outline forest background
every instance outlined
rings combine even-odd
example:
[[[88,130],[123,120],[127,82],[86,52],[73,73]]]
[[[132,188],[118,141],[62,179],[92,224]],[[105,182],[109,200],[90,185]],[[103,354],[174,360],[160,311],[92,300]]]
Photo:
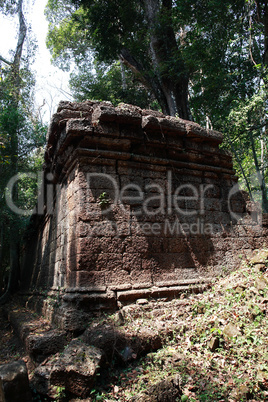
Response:
[[[65,71],[70,71],[70,87],[74,100],[109,100],[115,105],[124,102],[161,111],[166,114],[194,121],[205,127],[221,131],[224,135],[224,147],[232,151],[236,170],[242,185],[248,192],[252,200],[261,202],[264,211],[268,212],[267,184],[268,180],[267,151],[268,19],[268,1],[261,0],[77,0],[48,0],[45,13],[49,23],[47,44],[52,56],[52,62]],[[13,15],[19,20],[16,49],[11,49],[11,56],[8,60],[0,54],[0,279],[1,303],[20,286],[20,257],[23,235],[29,221],[29,214],[18,214],[11,211],[6,201],[9,196],[21,210],[30,210],[34,207],[38,192],[38,173],[42,167],[47,128],[34,104],[35,78],[31,67],[35,51],[35,44],[31,37],[24,11],[26,0],[0,0],[0,11],[4,16]],[[9,180],[13,177],[19,177],[9,195],[7,189]]]

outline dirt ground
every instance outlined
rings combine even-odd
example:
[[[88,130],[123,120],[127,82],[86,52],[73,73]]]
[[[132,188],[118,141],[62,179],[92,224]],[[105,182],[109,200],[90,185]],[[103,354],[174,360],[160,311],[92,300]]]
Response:
[[[19,339],[14,333],[13,329],[10,324],[4,316],[1,307],[0,310],[0,364],[6,363],[12,360],[17,360],[22,359],[26,361],[27,359],[22,343]]]

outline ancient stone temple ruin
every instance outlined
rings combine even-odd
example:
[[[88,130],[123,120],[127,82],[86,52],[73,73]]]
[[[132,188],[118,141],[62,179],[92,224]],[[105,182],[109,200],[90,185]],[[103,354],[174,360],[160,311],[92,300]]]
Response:
[[[192,291],[205,285],[224,269],[231,269],[237,265],[237,250],[244,256],[247,252],[263,243],[263,229],[257,212],[249,208],[249,203],[243,193],[239,191],[230,153],[219,148],[223,137],[220,133],[202,128],[197,124],[174,117],[165,116],[161,113],[124,104],[115,107],[108,102],[87,102],[81,103],[61,102],[49,128],[43,176],[43,186],[35,213],[32,217],[26,243],[22,277],[23,293],[61,325],[78,326],[77,321],[82,321],[89,312],[100,309],[115,309],[120,305],[141,298],[159,298],[174,297],[185,291]]]

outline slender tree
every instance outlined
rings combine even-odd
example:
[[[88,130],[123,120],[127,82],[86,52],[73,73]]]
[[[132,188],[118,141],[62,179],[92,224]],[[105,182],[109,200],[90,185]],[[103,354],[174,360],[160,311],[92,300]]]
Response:
[[[17,17],[19,21],[18,36],[16,47],[13,53],[13,57],[9,60],[0,55],[0,62],[3,66],[1,70],[0,93],[0,135],[2,139],[2,145],[0,148],[0,183],[1,195],[0,204],[1,208],[0,215],[0,269],[3,274],[4,267],[3,261],[8,259],[9,271],[9,277],[7,291],[5,295],[1,298],[1,302],[5,301],[10,294],[18,290],[20,278],[20,257],[21,229],[25,219],[17,215],[6,207],[4,193],[9,179],[17,175],[25,160],[25,155],[30,152],[38,142],[43,145],[44,138],[43,128],[39,126],[37,121],[33,122],[29,117],[30,91],[31,93],[32,77],[27,67],[27,62],[25,68],[25,57],[23,57],[23,51],[26,39],[27,29],[23,11],[23,0],[11,1],[2,0],[0,3],[0,11],[6,14],[10,13]],[[14,203],[18,205],[22,202],[17,181],[13,187],[11,196]],[[4,252],[9,242],[9,258]]]
[[[18,38],[13,60],[9,61],[1,57],[1,60],[10,67],[10,79],[12,82],[12,92],[10,108],[14,111],[18,110],[21,87],[21,79],[20,74],[21,62],[23,47],[26,37],[27,30],[23,12],[23,0],[18,0],[16,13],[17,13],[19,21],[19,27]],[[17,290],[19,285],[19,273],[20,269],[19,264],[19,244],[17,220],[14,216],[10,226],[10,271],[8,287],[8,292],[13,292]],[[10,131],[10,147],[11,151],[10,156],[10,175],[13,176],[17,174],[18,170],[18,121],[13,121],[12,133]],[[15,185],[14,190],[13,199],[17,200],[18,196],[17,189]]]

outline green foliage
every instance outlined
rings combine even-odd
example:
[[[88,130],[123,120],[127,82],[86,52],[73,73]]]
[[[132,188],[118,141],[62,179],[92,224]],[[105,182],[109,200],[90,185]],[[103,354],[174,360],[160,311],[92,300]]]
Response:
[[[168,8],[163,6],[162,12],[156,12],[153,18],[154,22],[149,23],[148,9],[144,2],[111,0],[91,1],[73,1],[75,9],[70,13],[68,8],[71,3],[67,0],[67,2],[56,2],[65,17],[61,22],[53,18],[54,12],[51,1],[47,5],[47,16],[50,22],[50,27],[47,42],[48,47],[51,51],[53,59],[61,68],[69,68],[72,60],[80,67],[83,61],[89,61],[87,68],[91,67],[92,56],[99,63],[113,65],[120,57],[130,70],[132,74],[128,74],[128,88],[132,88],[133,75],[144,86],[149,90],[149,98],[153,92],[155,98],[167,111],[169,107],[167,98],[171,98],[172,91],[178,95],[174,84],[180,84],[182,80],[186,80],[186,92],[180,98],[187,102],[187,82],[188,78],[183,65],[177,45]],[[140,100],[140,86],[136,85],[137,94],[131,103]],[[155,43],[157,56],[152,54],[151,44]],[[172,57],[172,63],[166,57]],[[178,102],[176,98],[169,102]],[[156,35],[160,40],[153,39]],[[173,79],[173,85],[169,82]],[[164,20],[163,15],[168,17]]]
[[[108,206],[110,202],[109,195],[105,192],[104,192],[100,194],[98,198],[99,198],[99,205],[100,205],[102,209],[104,209]]]
[[[2,291],[3,272],[8,268],[10,272],[8,290],[13,291],[18,289],[19,275],[19,251],[21,238],[28,218],[17,214],[6,203],[5,195],[9,194],[16,207],[28,210],[34,206],[37,193],[37,180],[32,180],[29,175],[29,170],[35,171],[40,169],[40,158],[41,150],[45,142],[45,129],[36,118],[33,109],[33,88],[35,81],[29,68],[35,48],[34,42],[28,42],[30,46],[30,51],[23,51],[23,46],[26,38],[27,30],[24,19],[23,10],[23,0],[9,2],[1,1],[0,6],[0,11],[4,13],[15,14],[19,17],[19,28],[17,45],[13,55],[13,60],[4,61],[4,68],[1,64],[0,77],[0,194],[0,285]],[[7,192],[9,180],[16,177],[20,178],[15,183]]]
[[[16,172],[27,172],[27,174],[22,174],[17,184],[17,194],[15,203],[17,207],[26,210],[31,210],[35,205],[38,191],[37,184],[37,174],[35,179],[28,178],[28,172],[37,173],[42,168],[46,128],[39,123],[30,110],[25,109],[24,104],[29,108],[30,103],[30,99],[24,96],[25,92],[23,90],[18,105],[14,104],[12,81],[9,74],[10,69],[6,69],[2,71],[2,79],[0,83],[0,136],[1,140],[0,153],[0,219],[1,227],[4,232],[2,254],[0,262],[0,281],[2,272],[9,266],[9,250],[8,245],[12,241],[10,233],[12,226],[16,225],[17,230],[16,237],[21,238],[28,221],[29,217],[15,215],[6,204],[5,194],[8,182]],[[24,82],[24,88],[32,83]],[[16,161],[16,169],[14,169],[14,157]]]
[[[56,387],[55,399],[58,401],[59,401],[63,400],[66,396],[65,391],[65,387],[63,386],[60,386]]]
[[[255,188],[260,190],[264,209],[268,208],[266,197],[267,168],[265,161],[267,157],[266,131],[267,109],[267,81],[266,72],[268,64],[267,40],[265,36],[268,24],[266,1],[242,0],[176,0],[172,2],[157,1],[81,0],[48,0],[47,13],[50,23],[48,42],[54,61],[64,68],[69,68],[73,61],[78,66],[76,72],[71,75],[71,85],[76,99],[81,100],[87,99],[110,100],[115,104],[122,101],[145,107],[161,107],[165,114],[170,108],[166,106],[163,92],[179,93],[182,98],[187,93],[182,84],[187,85],[190,96],[189,102],[193,119],[201,125],[221,131],[225,133],[224,146],[234,153],[236,169],[250,194],[254,194]],[[124,64],[130,69],[125,75],[126,85],[124,84],[117,61],[121,54],[125,54]],[[250,181],[252,176],[257,176],[257,180]],[[152,100],[152,96],[158,101],[154,104]]]
[[[115,62],[110,66],[103,64],[95,64],[94,71],[88,71],[88,67],[85,63],[79,66],[79,72],[71,74],[70,85],[74,96],[77,101],[81,101],[88,99],[103,101],[111,101],[115,106],[121,102],[137,105],[143,108],[159,108],[151,93],[142,86],[140,82],[136,80],[134,76],[119,63],[121,62]],[[122,74],[125,74],[126,85],[125,89],[122,83]]]
[[[17,7],[18,1],[16,0],[0,0],[0,11],[5,15],[14,15],[17,11]]]

